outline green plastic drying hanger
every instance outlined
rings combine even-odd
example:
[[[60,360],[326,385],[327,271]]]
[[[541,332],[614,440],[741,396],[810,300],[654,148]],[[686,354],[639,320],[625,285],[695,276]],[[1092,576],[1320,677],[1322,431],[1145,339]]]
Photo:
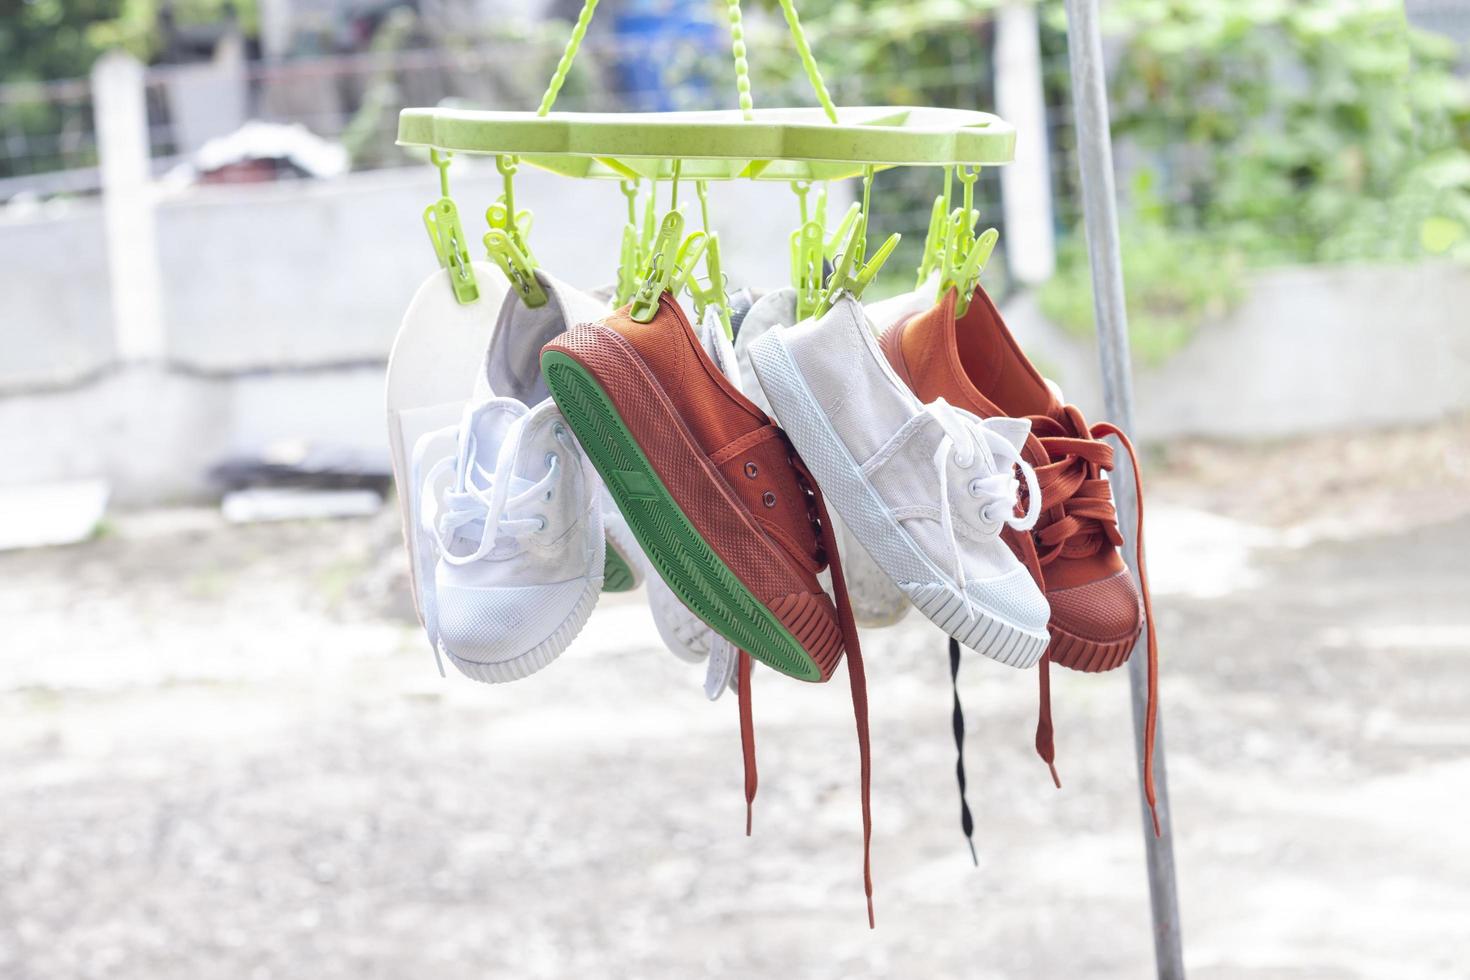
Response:
[[[1010,125],[990,113],[963,110],[909,107],[835,107],[798,21],[793,0],[779,0],[798,52],[821,107],[757,109],[752,104],[737,0],[730,0],[732,36],[739,32],[736,66],[741,108],[727,111],[652,113],[572,113],[551,111],[590,22],[597,0],[586,0],[539,109],[535,113],[431,108],[404,109],[400,116],[398,143],[463,152],[514,155],[527,164],[572,177],[669,179],[674,160],[682,160],[682,175],[689,180],[757,179],[790,181],[843,179],[861,175],[866,167],[1004,164],[1013,158],[1015,135]]]
[[[467,247],[465,235],[456,206],[449,193],[448,170],[452,154],[430,148],[430,160],[439,171],[440,198],[424,210],[423,219],[439,264],[448,271],[451,285],[457,301],[463,305],[478,300],[479,292]]]

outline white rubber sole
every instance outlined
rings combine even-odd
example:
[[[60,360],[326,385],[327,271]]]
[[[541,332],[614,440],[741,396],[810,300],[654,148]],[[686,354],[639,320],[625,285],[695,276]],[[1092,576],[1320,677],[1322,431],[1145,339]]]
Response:
[[[1047,629],[1029,630],[956,595],[957,585],[929,559],[897,521],[849,453],[824,414],[777,330],[756,339],[749,349],[752,364],[776,416],[820,486],[824,496],[877,565],[921,613],[962,644],[984,656],[1017,668],[1029,668],[1040,659],[1050,639]]]
[[[476,681],[495,684],[521,680],[538,672],[560,657],[586,624],[601,595],[602,579],[600,575],[592,579],[570,615],[556,631],[528,651],[512,659],[493,663],[483,663],[461,659],[453,654],[441,641],[440,647],[443,654],[462,674]]]
[[[587,622],[602,593],[606,540],[603,530],[599,527],[596,537],[595,554],[588,563],[597,573],[588,577],[583,591],[572,611],[557,629],[530,649],[510,659],[489,663],[466,660],[455,655],[440,638],[439,650],[462,673],[473,680],[494,684],[521,680],[543,669],[559,657],[575,639]]]

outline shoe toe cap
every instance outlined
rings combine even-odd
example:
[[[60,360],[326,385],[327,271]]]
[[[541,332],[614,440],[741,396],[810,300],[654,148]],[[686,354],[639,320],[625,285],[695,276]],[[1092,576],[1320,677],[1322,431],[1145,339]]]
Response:
[[[1045,631],[1051,615],[1047,598],[1036,585],[1029,572],[1023,567],[1018,567],[1004,575],[979,581],[971,580],[966,583],[966,591],[975,604],[1015,627],[1033,633]]]
[[[514,660],[533,650],[558,632],[575,612],[589,585],[585,579],[573,579],[565,582],[527,586],[484,586],[442,585],[437,591],[437,616],[440,640],[445,651],[458,659],[478,664],[497,664]]]
[[[1143,626],[1142,608],[1139,593],[1129,573],[1124,569],[1096,581],[1048,592],[1047,597],[1051,604],[1052,660],[1062,665],[1085,671],[1111,670],[1127,660]]]

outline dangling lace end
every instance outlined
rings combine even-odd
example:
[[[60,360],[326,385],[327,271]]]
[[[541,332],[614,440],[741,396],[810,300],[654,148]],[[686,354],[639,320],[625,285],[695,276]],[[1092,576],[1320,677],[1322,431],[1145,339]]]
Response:
[[[436,664],[440,678],[448,678],[443,664],[442,656],[439,645],[436,640],[432,645]]]
[[[1055,763],[1054,729],[1051,716],[1051,705],[1049,675],[1049,651],[1044,653],[1038,664],[1039,690],[1039,700],[1038,719],[1035,738],[1035,748],[1038,755],[1047,765],[1056,788],[1061,789],[1061,783]]]
[[[875,918],[873,899],[870,889],[867,894],[867,908],[868,922],[870,929],[876,929]]]
[[[753,804],[758,790],[758,776],[754,735],[751,681],[752,661],[748,653],[742,650],[738,654],[738,689],[737,693],[744,772],[744,786],[746,805],[746,837],[752,836],[753,824]]]
[[[967,842],[972,859],[973,865],[978,868],[978,858],[973,839],[971,838],[967,838]]]
[[[1150,813],[1152,820],[1155,837],[1159,839],[1162,835],[1161,825],[1156,803],[1151,801],[1150,804]]]

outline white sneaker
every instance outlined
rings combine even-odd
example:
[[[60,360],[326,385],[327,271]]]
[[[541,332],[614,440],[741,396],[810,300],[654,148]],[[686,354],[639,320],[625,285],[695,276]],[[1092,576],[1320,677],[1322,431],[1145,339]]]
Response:
[[[439,556],[433,579],[439,648],[462,673],[476,680],[497,683],[528,677],[560,655],[585,624],[601,592],[605,545],[597,478],[550,398],[530,410],[514,399],[493,398],[468,407],[457,430],[456,447],[424,471],[422,525],[435,542]]]
[[[448,428],[448,452],[453,452],[453,431],[473,388],[471,372],[457,367],[477,362],[485,349],[510,284],[496,266],[487,262],[474,262],[473,269],[481,292],[477,300],[464,305],[456,301],[447,270],[436,270],[420,286],[402,320],[389,356],[385,388],[388,434],[394,481],[403,524],[414,606],[438,658],[437,624],[432,591],[433,571],[437,557],[431,537],[420,532],[418,519],[423,470],[415,468],[414,450],[425,435]],[[440,445],[429,458],[431,465],[445,450]]]
[[[550,397],[540,366],[540,351],[545,344],[577,324],[599,321],[611,311],[607,298],[582,291],[560,281],[538,269],[535,274],[549,301],[539,308],[528,308],[514,290],[507,293],[475,379],[474,397],[481,400],[496,396],[513,398],[528,405],[536,405]],[[634,591],[640,585],[645,573],[638,544],[609,494],[600,494],[608,541],[605,553],[604,590],[612,592]]]
[[[1029,667],[1040,658],[1048,642],[1049,605],[1032,578],[1000,538],[1001,528],[1030,529],[1040,512],[1041,498],[1034,471],[1019,455],[1030,427],[1028,421],[1002,418],[984,420],[939,400],[923,406],[893,373],[879,349],[860,303],[844,295],[824,317],[756,338],[750,349],[753,366],[782,426],[819,483],[826,498],[883,571],[921,612],[960,642],[982,654],[1012,666]],[[1019,488],[1016,467],[1026,481],[1029,509],[1022,519],[1014,514]]]
[[[909,602],[847,528],[838,514],[830,512],[843,566],[849,598],[855,620],[862,627],[879,628],[893,625],[903,618],[909,608]],[[765,294],[757,300],[746,315],[734,345],[737,365],[742,378],[741,391],[770,416],[775,414],[752,368],[749,349],[757,339],[773,329],[791,326],[796,320],[796,292],[788,287]]]

